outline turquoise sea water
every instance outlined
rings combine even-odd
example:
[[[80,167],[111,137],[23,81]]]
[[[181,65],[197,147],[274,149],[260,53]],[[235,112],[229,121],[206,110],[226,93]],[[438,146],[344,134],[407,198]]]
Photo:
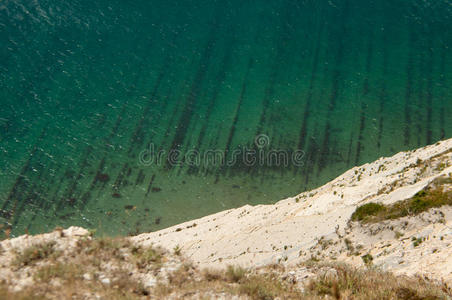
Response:
[[[0,220],[2,228],[12,228],[13,235],[46,231],[58,226],[80,225],[113,235],[151,231],[214,212],[247,204],[267,204],[323,184],[349,168],[404,150],[419,147],[452,136],[452,3],[448,0],[406,0],[380,1],[344,0],[204,1],[200,0],[104,1],[35,1],[0,1]],[[211,153],[224,154],[225,165],[209,158]]]

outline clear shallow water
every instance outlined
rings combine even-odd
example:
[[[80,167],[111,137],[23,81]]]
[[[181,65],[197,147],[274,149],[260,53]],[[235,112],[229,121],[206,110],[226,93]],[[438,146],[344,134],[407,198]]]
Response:
[[[81,225],[109,234],[126,234],[150,231],[228,208],[249,204],[272,203],[280,199],[323,184],[353,166],[452,136],[452,74],[451,41],[452,9],[450,1],[363,1],[353,0],[319,1],[186,1],[96,1],[3,1],[0,5],[0,167],[0,220],[4,228],[11,227],[14,234],[46,231],[56,226]],[[229,165],[211,163],[206,153],[224,153]]]

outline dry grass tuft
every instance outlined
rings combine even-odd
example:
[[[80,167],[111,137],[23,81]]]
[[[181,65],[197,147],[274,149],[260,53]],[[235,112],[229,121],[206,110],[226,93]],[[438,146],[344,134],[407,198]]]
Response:
[[[53,279],[58,278],[67,281],[77,280],[81,278],[82,274],[82,266],[72,263],[67,264],[60,262],[55,262],[57,263],[52,263],[41,267],[35,272],[34,277],[35,281],[40,282],[45,282],[43,283],[49,282]]]
[[[157,297],[163,299],[169,296],[179,295],[183,298],[188,296],[197,294],[201,296],[205,296],[210,299],[209,295],[217,293],[226,294],[228,298],[236,295],[258,300],[274,299],[278,297],[282,299],[300,299],[302,293],[297,288],[294,283],[285,282],[280,278],[280,274],[270,267],[264,274],[245,269],[237,266],[228,266],[226,270],[219,270],[205,269],[200,272],[200,278],[196,278],[196,269],[191,269],[191,272],[186,269],[177,270],[171,277],[168,284],[161,284],[156,290]]]
[[[296,288],[294,284],[282,281],[276,273],[272,273],[268,274],[258,274],[252,275],[242,280],[238,288],[238,295],[246,295],[252,299],[259,300],[269,300],[277,298],[284,299],[302,299],[303,296],[300,290]]]
[[[270,299],[398,299],[402,300],[415,299],[449,299],[452,295],[451,291],[447,285],[438,285],[420,278],[397,277],[389,273],[380,272],[372,268],[365,270],[352,268],[345,265],[327,265],[312,261],[304,264],[309,273],[317,274],[312,280],[297,282],[296,278],[289,276],[286,269],[280,265],[273,265],[257,269],[246,269],[236,266],[229,266],[223,270],[200,270],[189,264],[179,261],[180,267],[160,278],[156,286],[144,288],[145,276],[158,274],[169,259],[169,253],[155,247],[136,247],[125,239],[92,239],[88,237],[80,239],[75,247],[64,251],[64,256],[55,256],[55,243],[45,243],[32,246],[17,254],[16,265],[16,272],[29,272],[35,283],[19,292],[11,292],[7,282],[0,283],[0,299],[72,299],[93,298],[97,295],[103,299],[192,299],[231,298],[238,295],[241,299],[265,300]],[[134,272],[141,276],[130,276]],[[175,253],[172,259],[180,256]]]
[[[322,299],[326,296],[335,299],[360,299],[364,300],[377,299],[417,300],[438,299],[447,299],[452,295],[450,290],[420,278],[397,277],[389,273],[382,272],[377,270],[361,270],[343,265],[337,265],[333,267],[337,272],[337,276],[328,276],[324,274],[313,280],[308,285],[306,296],[310,296],[313,299]]]
[[[247,270],[243,268],[236,266],[228,266],[225,275],[225,277],[229,282],[236,283],[242,280],[245,276],[247,272]]]
[[[37,244],[15,253],[16,257],[11,265],[16,272],[24,272],[24,267],[28,267],[27,272],[34,282],[32,286],[15,293],[8,290],[10,283],[0,283],[0,299],[78,299],[85,298],[90,294],[92,298],[96,294],[105,299],[140,299],[145,298],[151,293],[149,289],[144,288],[138,277],[131,278],[130,274],[140,272],[144,274],[159,269],[165,258],[162,250],[149,247],[133,247],[129,240],[124,238],[100,238],[82,237],[77,242],[74,248],[67,249],[63,252],[56,251],[56,241],[45,243]]]
[[[17,251],[15,259],[13,265],[17,267],[27,266],[33,264],[34,262],[48,258],[52,256],[56,253],[54,247],[56,242],[49,242],[47,243],[43,243],[31,246],[26,248],[21,251]]]

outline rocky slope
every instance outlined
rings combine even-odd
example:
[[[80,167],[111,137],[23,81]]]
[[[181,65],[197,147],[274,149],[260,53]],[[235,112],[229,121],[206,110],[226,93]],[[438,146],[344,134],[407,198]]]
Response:
[[[132,242],[143,245],[159,245],[171,248],[178,246],[185,255],[201,266],[222,266],[234,264],[245,266],[261,266],[281,262],[288,265],[293,265],[308,259],[321,259],[326,258],[348,262],[357,265],[365,264],[361,256],[368,254],[372,255],[373,264],[400,273],[410,274],[419,273],[434,278],[452,281],[452,211],[450,207],[434,209],[417,216],[365,225],[350,221],[351,216],[358,206],[371,202],[390,204],[410,198],[439,178],[450,178],[452,171],[452,138],[414,151],[402,152],[390,158],[382,158],[374,162],[350,170],[322,187],[279,202],[274,205],[247,206],[222,212],[156,232],[143,234],[132,238]],[[412,238],[425,240],[415,247]]]
[[[110,292],[128,290],[137,297],[199,298],[201,289],[203,296],[218,298],[255,298],[256,293],[261,293],[259,286],[269,286],[269,278],[258,277],[260,273],[275,274],[277,280],[268,294],[277,294],[286,291],[289,299],[307,291],[321,298],[323,294],[334,296],[341,284],[341,274],[352,274],[359,281],[362,275],[335,265],[324,265],[325,262],[340,262],[355,266],[393,272],[397,275],[408,275],[423,281],[414,283],[404,280],[406,286],[416,286],[418,290],[431,291],[425,280],[442,284],[433,288],[451,295],[448,285],[452,284],[452,207],[444,204],[452,203],[452,139],[414,151],[404,152],[352,169],[322,187],[279,202],[273,205],[247,206],[222,212],[159,231],[119,240],[94,239],[84,228],[59,229],[51,233],[34,236],[27,235],[2,241],[0,245],[0,298],[4,289],[14,292],[33,289],[50,298],[59,298],[63,295],[54,292],[65,286],[68,297],[114,299],[117,295]],[[206,272],[202,269],[221,269],[231,265],[252,269],[246,276],[228,273]],[[357,208],[369,203],[378,203],[380,212],[356,219]],[[400,285],[387,287],[396,298],[409,299],[413,292]],[[397,281],[389,275],[383,278],[367,273],[368,277],[376,276],[388,286]],[[320,283],[309,285],[310,280],[321,278]],[[398,209],[407,211],[402,214],[393,213]],[[400,293],[407,293],[407,298],[399,297]],[[437,203],[429,208],[429,201]]]

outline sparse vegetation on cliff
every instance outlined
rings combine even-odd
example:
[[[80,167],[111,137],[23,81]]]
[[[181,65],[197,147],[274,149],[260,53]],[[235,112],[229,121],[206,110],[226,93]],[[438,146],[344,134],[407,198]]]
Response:
[[[55,242],[47,242],[31,246],[26,248],[21,251],[17,251],[13,263],[14,266],[19,267],[27,266],[35,262],[40,260],[45,259],[55,254],[55,250],[54,248]]]
[[[415,194],[412,198],[402,201],[397,202],[391,205],[385,205],[378,203],[368,203],[358,207],[352,215],[351,220],[366,223],[374,223],[386,220],[398,219],[407,216],[414,216],[433,208],[440,207],[446,205],[452,205],[452,190],[449,188],[452,183],[452,178],[443,176],[438,178],[427,188]]]
[[[414,152],[383,160],[360,169],[357,174],[347,173],[321,188],[298,196],[299,202],[282,201],[274,205],[240,208],[168,229],[133,237],[115,238],[101,238],[80,227],[58,228],[53,232],[36,236],[26,235],[11,239],[9,228],[4,229],[6,240],[0,241],[0,299],[231,299],[365,299],[452,299],[450,284],[452,277],[451,261],[452,177],[448,172],[452,139],[448,148],[442,146],[434,152],[415,152],[421,159],[412,156]],[[372,173],[383,170],[382,164],[387,167],[387,179]],[[400,195],[415,195],[407,200],[397,202]],[[358,174],[362,174],[363,187],[355,181]],[[263,267],[242,268],[246,266],[258,264]],[[353,210],[352,223],[348,217]],[[166,250],[155,245],[168,246]],[[419,192],[420,186],[426,187]]]
[[[441,285],[437,285],[420,278],[397,277],[389,273],[383,272],[373,269],[362,270],[349,267],[345,265],[333,265],[333,272],[322,274],[308,284],[305,295],[310,296],[306,299],[397,299],[402,300],[425,299],[449,299],[451,292],[449,287],[445,284]]]
[[[129,299],[226,299],[239,295],[243,299],[263,300],[280,299],[305,299],[309,300],[332,299],[398,299],[402,300],[415,299],[449,299],[452,295],[451,289],[445,284],[440,284],[420,278],[397,277],[391,274],[373,269],[358,269],[342,264],[309,263],[286,269],[281,264],[255,269],[246,269],[231,266],[224,270],[201,270],[186,262],[181,264],[179,268],[167,274],[167,278],[150,287],[144,287],[143,282],[129,276],[130,270],[126,269],[127,261],[123,262],[124,268],[113,271],[113,281],[107,284],[104,280],[97,278],[94,270],[98,269],[98,265],[85,261],[65,263],[51,260],[44,265],[31,270],[34,274],[34,285],[15,292],[8,288],[6,283],[0,283],[0,299],[72,299],[76,298]],[[311,274],[307,278],[305,274]]]

